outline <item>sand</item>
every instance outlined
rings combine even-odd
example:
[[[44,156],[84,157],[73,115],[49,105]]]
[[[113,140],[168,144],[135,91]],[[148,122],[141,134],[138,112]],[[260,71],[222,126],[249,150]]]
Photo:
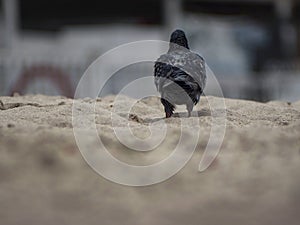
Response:
[[[126,113],[114,114],[117,119],[117,125],[121,127],[129,123],[134,134],[142,138],[149,136],[148,126],[153,122],[164,120],[169,128],[166,140],[156,150],[149,152],[136,152],[125,147],[116,139],[112,128],[111,113],[114,108],[114,95],[96,100],[95,107],[97,114],[95,120],[99,135],[112,155],[125,162],[138,165],[147,165],[163,159],[172,152],[180,133],[181,119],[177,116],[183,116],[183,120],[187,127],[195,119],[199,119],[200,135],[195,153],[185,167],[174,176],[162,183],[144,187],[129,187],[113,183],[103,178],[88,166],[77,147],[73,133],[72,118],[72,99],[58,96],[28,95],[29,96],[0,97],[0,225],[25,224],[73,224],[102,224],[143,225],[154,224],[173,225],[178,224],[199,225],[228,224],[232,225],[239,224],[279,224],[299,224],[300,200],[300,101],[291,103],[275,101],[264,103],[242,100],[226,99],[227,126],[224,140],[217,158],[205,172],[198,172],[198,165],[207,143],[211,127],[211,115],[208,102],[217,98],[211,96],[203,97],[191,118],[186,118],[184,109],[179,108],[175,117],[165,120],[163,109],[157,98],[153,97],[139,101],[130,113],[129,119]],[[86,98],[75,101],[87,104],[94,104],[94,100]],[[123,97],[123,103],[128,104],[134,99]],[[90,148],[96,147],[96,142],[91,141]],[[89,128],[87,126],[87,142]]]

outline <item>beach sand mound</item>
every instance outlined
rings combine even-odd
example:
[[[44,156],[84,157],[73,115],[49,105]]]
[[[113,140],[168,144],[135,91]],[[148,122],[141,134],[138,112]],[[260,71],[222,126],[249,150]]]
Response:
[[[212,117],[209,103],[219,98],[210,96],[204,97],[194,110],[192,117],[187,118],[185,109],[179,106],[174,117],[165,120],[163,108],[158,98],[152,97],[137,101],[124,96],[120,98],[119,111],[115,111],[114,96],[96,99],[79,99],[74,101],[88,107],[95,107],[94,122],[100,138],[112,155],[124,162],[135,165],[149,165],[164,159],[171,154],[178,142],[183,126],[188,134],[194,130],[190,128],[197,123],[200,133],[195,151],[191,159],[184,168],[171,178],[161,183],[144,187],[128,187],[111,182],[96,173],[84,160],[76,144],[73,128],[84,130],[89,147],[97,149],[97,142],[89,137],[90,127],[75,127],[72,123],[72,113],[73,99],[36,95],[0,97],[0,220],[2,225],[25,224],[68,224],[77,225],[107,224],[138,225],[159,224],[167,225],[184,224],[213,224],[279,224],[299,225],[300,197],[300,102],[289,103],[276,101],[265,103],[231,99],[225,99],[226,109],[226,132],[219,154],[210,167],[203,172],[198,172],[198,166],[210,136]],[[167,127],[167,134],[165,139],[155,150],[147,152],[134,151],[122,144],[115,136],[114,127],[130,127],[133,134],[140,138],[147,138],[151,134],[150,127],[159,129],[163,121]],[[122,105],[127,106],[134,105],[131,111],[122,110]],[[191,139],[186,142],[187,149]]]

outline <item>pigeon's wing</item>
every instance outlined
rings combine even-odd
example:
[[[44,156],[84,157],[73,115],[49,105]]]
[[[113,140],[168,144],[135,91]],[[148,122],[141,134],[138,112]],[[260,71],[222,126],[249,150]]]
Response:
[[[170,73],[167,73],[166,71],[166,67],[167,65],[171,65],[172,58],[173,57],[168,54],[164,54],[159,57],[155,63],[154,68],[154,82],[156,87],[159,92],[161,92],[163,84],[167,80]]]
[[[183,98],[186,93],[189,96],[194,104],[198,103],[201,94],[201,90],[197,82],[189,75],[185,72],[180,69],[175,69],[174,71],[173,69],[171,76],[170,81],[163,85],[165,90],[168,87],[169,90],[175,90],[172,92],[175,92],[179,94],[177,95],[182,95]]]
[[[185,56],[183,62],[183,67],[182,69],[192,77],[198,84],[201,90],[201,94],[202,93],[205,87],[206,83],[206,75],[205,60],[201,56],[197,54],[192,52],[188,52]]]
[[[157,91],[161,92],[162,90],[162,86],[164,82],[164,78],[166,75],[166,73],[164,71],[165,64],[160,62],[156,62],[154,68],[154,81]]]
[[[164,64],[168,64],[178,68],[183,71],[187,73],[189,75],[196,81],[200,88],[202,93],[205,87],[206,83],[206,72],[205,61],[203,57],[195,53],[190,51],[186,51],[178,50],[179,51],[174,51],[163,55],[158,59],[156,63],[158,63],[157,68],[161,68],[161,63]],[[159,69],[158,70],[158,75],[159,73]]]

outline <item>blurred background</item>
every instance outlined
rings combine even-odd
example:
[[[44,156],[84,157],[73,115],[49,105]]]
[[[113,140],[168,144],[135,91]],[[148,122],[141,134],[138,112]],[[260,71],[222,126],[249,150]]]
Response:
[[[175,28],[179,27],[186,31],[192,49],[205,57],[207,63],[215,74],[219,81],[225,97],[240,98],[262,101],[277,100],[294,101],[300,99],[300,1],[294,0],[140,0],[109,1],[89,0],[82,1],[67,0],[0,0],[0,95],[11,95],[15,92],[22,94],[39,94],[74,96],[74,91],[80,78],[89,65],[99,56],[118,45],[139,40],[163,40],[168,41],[170,32]],[[123,76],[114,76],[106,86],[102,94],[116,94],[121,87],[129,80],[152,73],[153,64],[146,63],[139,66],[130,66],[120,71]],[[96,88],[92,83],[87,89]]]

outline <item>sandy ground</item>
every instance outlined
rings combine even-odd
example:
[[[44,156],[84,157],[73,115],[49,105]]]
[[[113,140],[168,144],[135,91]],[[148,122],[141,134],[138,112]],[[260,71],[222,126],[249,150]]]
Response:
[[[27,224],[70,224],[75,225],[107,224],[138,225],[159,224],[167,225],[184,224],[192,225],[237,224],[273,224],[299,224],[300,200],[300,101],[291,103],[279,102],[260,103],[249,101],[226,99],[227,124],[225,137],[219,156],[206,171],[201,173],[197,171],[199,162],[208,140],[211,124],[210,110],[207,99],[213,101],[214,97],[202,98],[201,102],[196,108],[192,118],[182,118],[187,124],[195,118],[199,119],[201,133],[194,156],[181,171],[163,183],[145,187],[131,187],[119,185],[106,180],[93,171],[83,159],[78,149],[74,138],[72,126],[72,99],[37,95],[33,96],[0,97],[0,225]],[[111,123],[114,96],[96,100],[96,125],[102,140],[114,156],[127,163],[145,165],[165,158],[173,149],[176,144],[180,130],[180,118],[176,117],[165,120],[168,126],[168,134],[165,142],[154,151],[144,153],[128,150],[115,138]],[[149,134],[148,126],[154,121],[163,120],[164,114],[158,99],[154,97],[137,102],[129,117],[126,113],[116,114],[120,125],[129,123],[134,134],[143,138]],[[93,104],[93,99],[81,99],[76,101]],[[129,104],[133,99],[123,98],[124,103]],[[180,109],[179,115],[185,115],[185,111]],[[91,142],[92,149],[96,142]]]

